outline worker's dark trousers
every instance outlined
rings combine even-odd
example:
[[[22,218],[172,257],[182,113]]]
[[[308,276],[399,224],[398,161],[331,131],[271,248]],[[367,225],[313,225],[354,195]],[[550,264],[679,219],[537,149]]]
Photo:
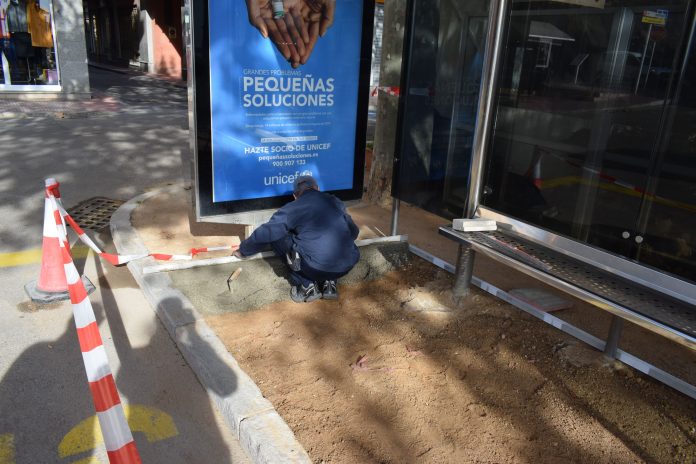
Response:
[[[290,275],[290,281],[292,285],[301,285],[306,287],[315,282],[321,285],[322,282],[329,280],[335,280],[347,274],[349,271],[339,273],[322,271],[310,267],[302,258],[300,271],[295,271],[289,268],[288,264],[287,255],[292,249],[293,243],[291,236],[289,235],[284,238],[270,244],[272,249],[276,254],[288,267]]]

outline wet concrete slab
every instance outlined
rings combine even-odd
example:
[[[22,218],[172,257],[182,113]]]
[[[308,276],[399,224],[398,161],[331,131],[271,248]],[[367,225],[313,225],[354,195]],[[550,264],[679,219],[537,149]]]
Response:
[[[277,301],[290,300],[290,286],[286,265],[279,258],[266,258],[169,272],[168,274],[177,288],[188,297],[202,315],[214,315],[229,312],[242,312],[252,310]],[[376,279],[391,271],[402,267],[408,263],[411,256],[406,242],[389,242],[373,244],[360,248],[361,256],[360,260],[348,275],[338,280],[339,294],[341,286]],[[228,285],[227,280],[236,270],[242,268],[241,273]]]

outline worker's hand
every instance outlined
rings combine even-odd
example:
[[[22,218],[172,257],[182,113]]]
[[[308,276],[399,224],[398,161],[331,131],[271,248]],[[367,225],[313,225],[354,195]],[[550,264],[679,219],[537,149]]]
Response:
[[[233,256],[239,259],[245,259],[246,257],[238,250],[237,250],[233,252],[232,255]]]

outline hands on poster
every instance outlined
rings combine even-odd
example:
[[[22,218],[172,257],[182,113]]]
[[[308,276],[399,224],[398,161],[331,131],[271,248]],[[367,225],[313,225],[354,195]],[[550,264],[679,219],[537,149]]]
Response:
[[[270,38],[283,57],[295,68],[308,62],[318,38],[324,36],[333,23],[335,12],[335,0],[246,0],[247,8],[250,22],[264,38]]]

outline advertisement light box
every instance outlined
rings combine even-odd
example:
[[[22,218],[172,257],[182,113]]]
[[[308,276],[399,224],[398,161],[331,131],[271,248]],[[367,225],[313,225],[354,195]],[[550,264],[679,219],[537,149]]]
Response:
[[[310,174],[316,178],[322,191],[330,192],[344,200],[359,199],[362,194],[373,13],[370,2],[359,0],[212,0],[202,1],[192,0],[189,58],[194,72],[190,79],[192,101],[195,156],[196,214],[198,218],[277,208],[291,200],[293,182],[298,176]]]

